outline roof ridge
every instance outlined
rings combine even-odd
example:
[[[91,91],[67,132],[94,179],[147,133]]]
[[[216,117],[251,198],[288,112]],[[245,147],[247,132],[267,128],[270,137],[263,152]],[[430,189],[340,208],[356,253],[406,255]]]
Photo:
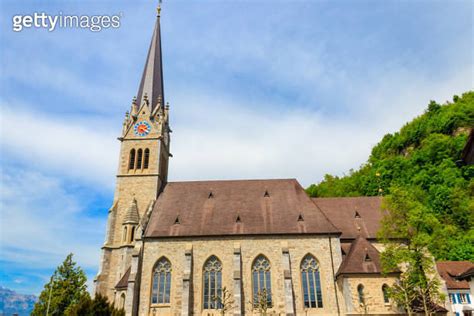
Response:
[[[360,199],[364,198],[373,199],[381,199],[384,197],[380,196],[352,196],[354,197],[349,196],[346,196],[342,197],[311,197],[311,199],[315,200],[319,199],[322,200],[327,199],[325,200],[334,199]]]
[[[295,178],[272,178],[260,179],[257,178],[253,179],[218,179],[198,180],[192,180],[172,181],[168,181],[168,184],[185,183],[196,183],[215,182],[243,182],[264,181],[295,181],[299,183],[297,179]]]

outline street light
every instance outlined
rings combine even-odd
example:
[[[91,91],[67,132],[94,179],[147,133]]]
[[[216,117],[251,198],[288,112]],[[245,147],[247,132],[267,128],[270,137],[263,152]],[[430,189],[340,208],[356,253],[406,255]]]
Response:
[[[50,315],[49,314],[49,311],[51,299],[52,291],[54,276],[54,274],[51,278],[49,289],[49,294],[47,307],[46,316]]]

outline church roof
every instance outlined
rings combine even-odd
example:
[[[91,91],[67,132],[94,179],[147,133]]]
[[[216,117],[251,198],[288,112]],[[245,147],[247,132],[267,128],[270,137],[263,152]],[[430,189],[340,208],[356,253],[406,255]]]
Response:
[[[282,180],[238,180],[216,181],[172,182],[167,184],[156,202],[145,233],[145,237],[170,237],[232,235],[307,234],[339,234],[339,230],[331,223],[311,200],[298,182],[294,179]]]
[[[458,280],[461,275],[469,270],[474,268],[474,263],[467,261],[440,261],[436,263],[438,272],[445,281],[448,289],[469,289],[469,283],[465,280]]]
[[[128,280],[130,275],[131,269],[131,267],[129,267],[126,271],[125,273],[116,285],[115,288],[118,289],[126,289],[128,286]]]
[[[137,95],[136,106],[139,108],[143,104],[145,93],[150,103],[150,109],[152,110],[156,107],[159,97],[161,98],[161,105],[164,105],[164,94],[163,75],[162,56],[161,41],[160,22],[160,18],[158,15],[155,25],[151,41],[142,76]]]
[[[353,239],[359,236],[370,239],[375,239],[377,235],[383,215],[381,209],[382,197],[336,197],[332,198],[311,198],[315,203],[335,226],[342,232],[341,239]]]
[[[340,267],[336,275],[347,274],[377,274],[382,272],[380,261],[380,255],[377,249],[366,239],[362,237],[357,237],[353,242],[348,253],[345,258]]]
[[[125,224],[127,223],[134,224],[138,224],[139,222],[139,215],[138,211],[137,202],[135,198],[134,198],[131,203],[126,212],[123,223]]]

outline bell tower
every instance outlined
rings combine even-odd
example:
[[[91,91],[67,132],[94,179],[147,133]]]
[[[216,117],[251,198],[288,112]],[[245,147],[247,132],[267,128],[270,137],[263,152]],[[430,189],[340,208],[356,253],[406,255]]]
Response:
[[[130,273],[133,251],[146,225],[147,218],[157,197],[167,182],[170,147],[169,104],[165,104],[164,92],[160,24],[160,7],[158,12],[154,29],[137,95],[131,103],[130,110],[125,113],[121,135],[117,138],[121,143],[114,200],[108,214],[107,228],[105,242],[102,248],[102,255],[99,272],[95,281],[95,291],[107,296],[109,300],[119,305],[126,293],[120,290],[119,282],[127,284],[123,279]]]

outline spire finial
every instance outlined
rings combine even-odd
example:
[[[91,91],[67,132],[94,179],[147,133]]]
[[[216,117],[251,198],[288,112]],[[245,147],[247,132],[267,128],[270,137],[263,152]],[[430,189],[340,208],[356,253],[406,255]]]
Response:
[[[157,11],[157,17],[160,17],[161,13],[161,6],[162,0],[159,0],[159,3],[156,9]]]

